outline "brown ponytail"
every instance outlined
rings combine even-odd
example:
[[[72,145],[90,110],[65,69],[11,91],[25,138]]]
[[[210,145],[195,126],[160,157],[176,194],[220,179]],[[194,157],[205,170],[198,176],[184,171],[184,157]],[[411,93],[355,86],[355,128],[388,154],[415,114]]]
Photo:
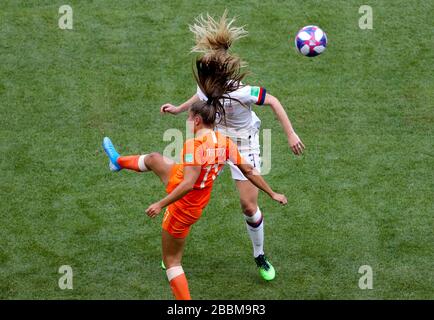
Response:
[[[234,100],[239,102],[236,98],[231,98],[229,94],[237,90],[241,87],[241,81],[246,75],[246,73],[241,73],[239,59],[235,57],[221,53],[216,52],[212,55],[205,55],[196,59],[196,71],[194,75],[197,83],[202,92],[207,96],[207,105],[215,115],[219,114],[221,120],[225,120],[225,110],[224,106],[225,100]]]
[[[201,101],[197,102],[196,102],[191,105],[190,109],[189,109],[193,116],[195,115],[199,115],[202,119],[204,125],[213,127],[215,124],[217,116],[217,113],[215,105],[209,105],[207,102]]]

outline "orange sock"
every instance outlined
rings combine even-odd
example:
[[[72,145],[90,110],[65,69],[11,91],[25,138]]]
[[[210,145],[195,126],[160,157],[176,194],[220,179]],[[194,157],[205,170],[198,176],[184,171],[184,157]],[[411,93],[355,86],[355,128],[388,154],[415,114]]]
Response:
[[[144,161],[146,155],[134,155],[130,156],[120,156],[117,160],[117,162],[121,168],[126,169],[133,170],[139,172],[143,172],[148,171],[148,169],[145,164]]]
[[[189,291],[187,279],[183,270],[181,266],[175,266],[177,267],[172,267],[168,269],[167,269],[166,273],[170,283],[170,286],[174,295],[176,300],[191,300],[190,292]]]

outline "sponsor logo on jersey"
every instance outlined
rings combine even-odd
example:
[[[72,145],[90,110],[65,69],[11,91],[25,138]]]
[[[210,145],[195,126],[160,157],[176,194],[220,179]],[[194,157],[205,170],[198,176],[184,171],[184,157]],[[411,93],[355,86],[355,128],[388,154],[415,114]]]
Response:
[[[187,154],[185,154],[184,159],[185,162],[188,163],[192,163],[193,161],[193,154],[189,153]]]

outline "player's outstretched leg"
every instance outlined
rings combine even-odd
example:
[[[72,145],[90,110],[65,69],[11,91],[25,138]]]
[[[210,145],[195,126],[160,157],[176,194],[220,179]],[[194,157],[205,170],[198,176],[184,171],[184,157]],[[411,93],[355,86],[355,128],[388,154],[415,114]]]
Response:
[[[166,185],[167,185],[172,167],[175,163],[171,159],[167,158],[160,154],[155,152],[149,154],[137,155],[121,156],[116,150],[111,140],[106,136],[103,141],[103,148],[109,158],[109,166],[111,171],[119,171],[123,169],[132,170],[138,172],[144,172],[153,171],[162,181]]]
[[[120,155],[115,148],[111,140],[107,136],[103,140],[103,146],[104,150],[109,158],[109,167],[111,171],[119,171],[122,169],[127,169],[139,172],[145,172],[149,170],[145,164],[145,159],[147,155],[142,155],[120,156]]]
[[[259,274],[264,280],[269,281],[273,280],[275,277],[275,269],[266,257],[264,253],[264,218],[257,204],[258,190],[255,186],[248,181],[244,181],[238,180],[236,183],[240,196],[240,200],[246,223],[247,230],[253,246],[253,253],[254,259],[259,270]]]

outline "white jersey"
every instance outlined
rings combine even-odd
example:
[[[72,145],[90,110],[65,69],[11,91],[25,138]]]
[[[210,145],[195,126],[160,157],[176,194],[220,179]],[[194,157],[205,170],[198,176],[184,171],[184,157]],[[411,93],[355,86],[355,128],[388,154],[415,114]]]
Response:
[[[227,95],[229,97],[239,100],[241,103],[235,100],[225,99],[224,104],[225,109],[226,123],[223,119],[217,126],[217,130],[230,138],[237,143],[240,152],[255,149],[259,149],[259,145],[252,146],[252,137],[257,135],[260,127],[261,121],[252,110],[252,104],[261,105],[264,103],[266,92],[265,88],[254,86],[242,85],[239,89]],[[198,96],[203,102],[208,100],[206,96],[198,86],[197,91]]]

